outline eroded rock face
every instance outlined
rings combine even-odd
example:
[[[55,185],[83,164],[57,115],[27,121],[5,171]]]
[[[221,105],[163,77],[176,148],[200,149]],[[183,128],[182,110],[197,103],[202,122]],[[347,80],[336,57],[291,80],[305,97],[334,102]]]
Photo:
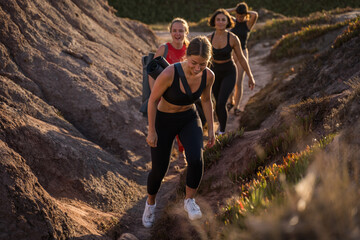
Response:
[[[0,186],[1,196],[0,201],[1,205],[0,212],[1,230],[0,239],[48,239],[52,237],[54,239],[65,239],[73,234],[73,223],[67,219],[64,213],[60,211],[52,197],[42,188],[37,179],[22,157],[11,149],[2,141],[0,141],[0,151],[1,155],[0,172],[2,178],[2,182]]]
[[[150,29],[140,22],[117,18],[105,0],[68,0],[56,1],[34,0],[0,0],[0,144],[1,160],[0,169],[2,180],[0,197],[2,205],[0,231],[0,239],[40,239],[47,235],[49,239],[64,239],[80,235],[89,231],[76,227],[72,221],[57,205],[62,198],[78,199],[96,208],[108,211],[123,211],[129,202],[142,196],[135,178],[143,173],[138,169],[146,168],[148,153],[145,140],[146,122],[138,110],[140,104],[142,81],[141,56],[156,47],[156,37]]]

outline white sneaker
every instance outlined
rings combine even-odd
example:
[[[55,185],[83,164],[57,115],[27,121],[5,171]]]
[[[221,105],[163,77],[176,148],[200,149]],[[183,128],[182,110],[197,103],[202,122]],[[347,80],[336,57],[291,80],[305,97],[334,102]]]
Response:
[[[149,228],[154,224],[155,218],[155,213],[156,203],[153,205],[149,205],[146,199],[146,203],[142,219],[142,224],[143,222],[144,227]]]
[[[226,132],[217,131],[216,134],[218,136],[224,135],[225,133]]]
[[[189,219],[194,220],[198,219],[202,217],[202,214],[199,206],[196,204],[195,199],[191,198],[189,198],[184,200],[184,208],[185,210],[188,214]]]

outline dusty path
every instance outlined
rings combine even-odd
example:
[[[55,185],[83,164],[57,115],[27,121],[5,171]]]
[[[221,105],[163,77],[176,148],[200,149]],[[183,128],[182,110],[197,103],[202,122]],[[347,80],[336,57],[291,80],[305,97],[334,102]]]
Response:
[[[243,110],[250,97],[259,91],[271,80],[272,74],[270,65],[264,65],[263,60],[270,52],[271,45],[265,42],[266,43],[259,43],[255,45],[249,50],[250,64],[256,83],[255,89],[251,91],[247,86],[248,78],[245,76],[244,83],[244,93],[240,108]],[[172,198],[174,194],[174,190],[179,181],[180,172],[184,170],[185,166],[184,162],[179,162],[176,155],[173,154],[170,168],[158,194],[156,216],[159,217],[167,203],[169,198]],[[147,229],[142,226],[141,219],[145,202],[145,197],[135,205],[121,221],[127,225],[123,227],[124,231],[130,233],[140,240],[150,239],[151,235],[151,229]],[[232,111],[230,111],[228,120],[227,131],[233,131],[239,127],[239,117],[234,115]],[[169,32],[156,32],[161,42],[169,41],[170,37]],[[189,34],[190,39],[195,36],[200,35],[206,35],[209,33],[198,32]],[[124,235],[122,239],[129,239],[128,235]],[[146,184],[146,175],[143,179],[145,186]],[[218,125],[216,122],[216,128]]]
[[[254,89],[250,90],[248,86],[248,78],[246,74],[243,83],[244,90],[242,100],[240,104],[240,109],[243,111],[247,103],[251,96],[252,96],[261,90],[265,85],[271,81],[272,77],[272,69],[270,64],[265,64],[264,59],[268,56],[270,52],[271,46],[268,42],[259,42],[252,47],[249,51],[249,62],[256,84]],[[227,131],[231,131],[236,130],[239,126],[239,121],[240,117],[233,114],[233,111],[230,111],[227,126]]]

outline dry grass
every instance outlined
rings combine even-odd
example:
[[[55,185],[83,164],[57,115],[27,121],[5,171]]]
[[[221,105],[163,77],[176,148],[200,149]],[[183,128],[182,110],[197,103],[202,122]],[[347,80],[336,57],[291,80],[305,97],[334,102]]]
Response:
[[[318,47],[316,45],[312,46],[307,43],[315,42],[318,38],[323,36],[332,31],[336,30],[345,26],[352,22],[352,21],[347,20],[342,22],[333,24],[315,25],[310,25],[306,27],[303,27],[298,31],[284,35],[276,42],[271,51],[270,56],[271,59],[276,60],[287,57],[287,58],[309,53],[313,54],[319,51]]]
[[[284,182],[285,194],[281,201],[281,205],[274,202],[264,211],[256,215],[252,215],[248,216],[245,222],[246,229],[241,231],[235,228],[229,227],[226,239],[342,239],[360,239],[360,233],[359,229],[360,223],[360,203],[359,199],[360,195],[359,175],[360,163],[358,158],[359,154],[359,145],[353,143],[346,143],[340,139],[345,137],[344,133],[332,143],[324,153],[324,151],[317,153],[315,162],[310,167],[305,177],[295,186],[288,185]],[[359,135],[359,126],[356,130]]]

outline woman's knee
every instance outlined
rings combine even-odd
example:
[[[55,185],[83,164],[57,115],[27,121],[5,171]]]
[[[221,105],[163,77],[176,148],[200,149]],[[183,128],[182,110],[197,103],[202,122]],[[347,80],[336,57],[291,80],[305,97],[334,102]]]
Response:
[[[200,182],[203,175],[204,169],[202,160],[198,162],[193,162],[193,163],[188,165],[187,178],[187,185],[192,188],[197,188],[197,187]]]
[[[218,98],[216,102],[216,106],[218,109],[218,106],[220,110],[221,109],[225,108],[225,106],[227,102],[227,100],[230,95],[230,93],[228,94],[223,94]]]
[[[164,177],[166,173],[166,170],[164,169],[152,169],[149,173],[148,177],[148,181],[153,182],[161,182]]]
[[[201,153],[200,154],[189,156],[189,157],[187,156],[188,167],[194,169],[202,169],[203,165],[203,163]]]
[[[189,158],[187,157],[188,164],[189,166],[193,166],[197,167],[198,166],[202,166],[202,162],[201,157],[200,155],[196,156],[190,156]]]
[[[217,102],[216,105],[215,111],[219,118],[219,115],[224,114],[222,113],[226,112],[226,105],[227,104],[223,103],[222,104]]]
[[[185,147],[186,156],[188,163],[188,165],[198,164],[199,161],[201,164],[202,158],[202,150],[201,150],[203,146],[202,142],[199,140],[196,141],[192,141],[191,146],[189,145],[188,144],[186,149]]]

